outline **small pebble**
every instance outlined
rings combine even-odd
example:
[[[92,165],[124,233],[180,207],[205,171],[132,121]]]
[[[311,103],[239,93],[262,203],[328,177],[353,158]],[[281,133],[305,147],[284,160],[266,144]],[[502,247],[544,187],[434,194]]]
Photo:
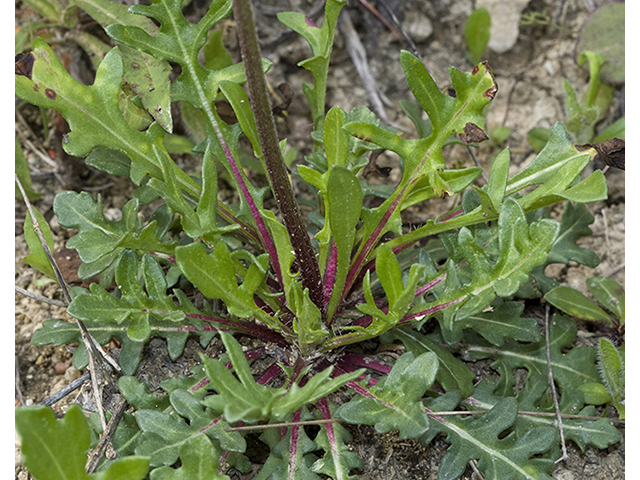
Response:
[[[67,371],[71,364],[71,360],[68,360],[64,362],[59,362],[55,364],[54,368],[57,375],[63,375]]]
[[[68,367],[64,374],[65,381],[66,380],[70,382],[80,377],[81,375],[80,371],[71,365],[71,366]]]

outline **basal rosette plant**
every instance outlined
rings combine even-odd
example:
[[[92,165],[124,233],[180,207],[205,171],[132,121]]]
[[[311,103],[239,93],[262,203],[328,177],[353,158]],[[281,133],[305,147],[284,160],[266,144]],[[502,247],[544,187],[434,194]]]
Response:
[[[346,445],[352,437],[340,422],[373,425],[378,432],[397,431],[401,438],[418,438],[425,446],[440,432],[451,445],[440,468],[439,479],[456,479],[473,459],[489,479],[547,479],[559,454],[559,435],[553,418],[518,412],[551,412],[550,389],[543,381],[545,344],[535,319],[522,317],[524,305],[515,298],[547,278],[536,268],[558,258],[580,259],[574,227],[585,228],[582,204],[607,198],[606,182],[600,171],[580,176],[596,150],[577,151],[561,124],[555,125],[546,146],[529,165],[510,178],[508,148],[495,157],[486,186],[473,185],[482,169],[447,167],[441,150],[454,134],[466,141],[484,125],[483,111],[499,90],[486,62],[465,73],[451,67],[449,72],[455,96],[443,94],[419,58],[403,50],[399,57],[408,85],[429,121],[406,104],[420,137],[411,140],[386,127],[365,107],[346,112],[336,105],[324,114],[326,81],[337,18],[346,1],[328,0],[321,27],[299,13],[281,13],[279,20],[308,40],[313,56],[299,64],[311,72],[314,84],[303,86],[313,117],[313,151],[297,166],[295,178],[309,185],[316,208],[305,221],[283,158],[287,143],[277,138],[263,77],[271,63],[261,59],[249,0],[214,0],[198,24],[185,20],[181,0],[153,0],[150,5],[135,5],[113,16],[96,16],[115,45],[99,64],[93,85],[85,86],[72,79],[47,43],[35,38],[30,70],[16,76],[16,95],[31,103],[59,111],[70,125],[64,150],[109,173],[129,177],[138,187],[117,221],[106,219],[100,199],[85,192],[61,192],[53,206],[61,226],[78,230],[66,246],[79,252],[81,278],[100,276],[100,283],[72,290],[68,310],[101,345],[113,338],[121,344],[119,390],[130,406],[111,439],[118,460],[102,459],[92,475],[83,470],[91,431],[75,406],[58,422],[47,407],[18,409],[15,426],[23,440],[24,462],[38,479],[81,478],[226,479],[225,468],[250,469],[244,427],[264,428],[260,439],[271,452],[255,479],[353,479],[362,462]],[[550,333],[550,365],[560,390],[561,413],[595,413],[579,392],[580,385],[600,381],[595,348],[570,348],[577,333],[572,320],[556,315]],[[217,335],[226,349],[226,358],[203,357],[190,375],[164,380],[159,397],[135,376],[150,337],[164,337],[173,360],[181,356],[188,336],[196,336],[204,347]],[[206,138],[193,149],[202,158],[198,172],[181,171],[166,149],[172,130],[171,103],[202,123]],[[211,28],[234,11],[244,63],[225,64],[226,52],[208,48],[206,67],[198,58]],[[393,189],[373,190],[361,174],[371,151],[392,150],[401,158],[402,178]],[[603,448],[618,441],[621,434],[605,419],[566,419],[567,436],[583,448],[588,444]],[[422,202],[460,194],[461,206],[410,231],[403,229],[403,211]],[[83,343],[78,325],[51,319],[32,337],[35,344]],[[407,351],[391,365],[355,346],[376,338],[403,343]],[[149,118],[148,126],[133,125],[118,102],[124,83],[136,93]],[[501,380],[474,385],[474,375],[459,356],[462,351],[470,358],[492,358]],[[269,182],[261,186],[252,183],[241,160],[240,135],[246,137]],[[219,176],[231,183],[239,198],[237,205],[218,200]],[[222,98],[230,103],[239,122],[223,122],[214,104]],[[567,200],[566,221],[554,221],[543,207]],[[513,370],[520,367],[530,371],[525,389],[514,394]],[[437,415],[455,409],[488,411],[463,418]],[[88,366],[86,349],[77,348],[73,360],[78,369]],[[236,337],[252,337],[263,346],[244,351]],[[253,360],[271,355],[275,358],[265,370],[252,369]],[[158,28],[150,33],[131,19],[149,17]],[[169,61],[180,66],[180,76],[169,82]],[[304,428],[306,421],[322,426],[313,439]],[[97,0],[91,4],[109,12],[113,1]],[[370,194],[383,197],[378,207],[367,207]],[[159,206],[148,216],[141,209],[160,198]],[[62,438],[71,446],[64,450],[48,448]],[[270,195],[276,200],[272,211],[263,206]],[[92,418],[91,425],[99,434],[102,428]],[[32,234],[33,253],[41,253]],[[420,330],[428,321],[431,333]]]

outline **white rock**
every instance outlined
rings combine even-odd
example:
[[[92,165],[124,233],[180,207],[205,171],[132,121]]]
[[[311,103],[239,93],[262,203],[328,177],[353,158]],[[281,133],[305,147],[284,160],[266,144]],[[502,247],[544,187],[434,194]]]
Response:
[[[529,0],[477,0],[476,8],[484,7],[489,11],[491,18],[490,40],[487,46],[497,53],[504,53],[510,50],[516,43],[519,31],[519,25],[522,12],[529,2]]]
[[[403,27],[406,32],[414,42],[419,43],[429,39],[427,38],[433,34],[433,27],[429,17],[418,11],[408,11],[403,22]]]

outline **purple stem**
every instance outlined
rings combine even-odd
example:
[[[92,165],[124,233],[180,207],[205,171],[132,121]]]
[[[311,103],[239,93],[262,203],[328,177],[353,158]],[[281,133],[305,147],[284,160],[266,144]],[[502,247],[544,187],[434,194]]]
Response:
[[[445,273],[429,282],[421,287],[419,287],[416,291],[415,297],[422,295],[438,284],[446,278],[446,273]]]
[[[350,381],[345,385],[357,393],[366,397],[371,398],[378,401],[383,405],[389,408],[395,408],[391,403],[386,402],[372,394],[370,391],[363,387],[355,381]]]
[[[437,305],[428,309],[424,310],[420,312],[413,313],[402,318],[398,323],[404,323],[419,317],[422,318],[422,317],[431,315],[450,306],[455,305],[463,301],[464,297],[461,297],[457,299],[443,304]]]
[[[187,390],[191,393],[195,393],[198,390],[209,384],[210,382],[209,378],[205,376],[203,379],[202,379],[197,383],[191,387]]]
[[[440,223],[444,222],[451,219],[464,213],[463,209],[460,209],[438,220],[437,222]]]
[[[391,203],[377,226],[364,244],[357,256],[353,262],[346,280],[344,289],[341,296],[340,303],[344,300],[350,291],[360,274],[364,263],[367,257],[377,244],[380,236],[390,218],[398,206],[399,202],[403,195],[407,187],[405,186],[402,190]]]
[[[220,417],[218,417],[211,422],[200,430],[199,429],[198,433],[202,433],[212,427],[220,421],[221,421],[222,417],[221,415]]]
[[[269,96],[263,71],[260,49],[252,6],[250,0],[233,0],[233,9],[241,52],[246,74],[249,100],[255,118],[258,136],[273,194],[276,200],[291,242],[300,274],[302,286],[309,289],[310,299],[322,312],[324,309],[321,276],[309,235],[291,185],[287,169],[280,148],[275,123],[270,105]],[[277,257],[272,256],[272,262],[277,263]]]
[[[291,431],[290,456],[289,460],[288,471],[288,476],[289,480],[295,480],[295,473],[297,469],[297,464],[298,460],[297,455],[297,451],[299,432],[299,425],[293,425]],[[294,412],[292,418],[292,422],[299,422],[301,415],[301,410],[297,410],[299,411]]]
[[[334,428],[333,423],[326,423],[324,426],[326,430],[330,446],[331,454],[332,458],[338,458],[339,454],[339,451]],[[327,420],[332,419],[332,417],[329,406],[327,398],[323,397],[317,401],[317,405],[324,419]]]
[[[240,226],[240,232],[251,245],[259,250],[260,248],[264,248],[264,244],[261,240],[259,235],[252,226],[244,222],[235,216],[235,215],[229,208],[229,207],[219,202],[217,206],[218,211],[217,213],[219,217],[229,224],[236,224]]]
[[[260,324],[241,321],[235,321],[228,319],[215,317],[211,317],[199,314],[185,313],[185,317],[199,320],[211,323],[218,323],[222,325],[228,326],[230,330],[244,333],[255,338],[261,338],[277,344],[284,347],[288,344],[283,337],[279,333],[268,328]],[[185,331],[198,331],[197,327],[177,327]],[[213,327],[207,328],[205,325],[205,330],[218,329]]]
[[[391,370],[391,367],[382,363],[375,358],[371,356],[362,354],[350,353],[351,354],[346,354],[341,357],[341,361],[348,365],[351,365],[357,367],[362,367],[374,370],[384,374],[388,374]]]
[[[336,243],[332,241],[331,245],[331,249],[329,257],[327,261],[325,272],[323,280],[323,292],[324,304],[328,305],[332,293],[336,275],[337,267],[337,248]]]
[[[218,139],[223,149],[238,185],[244,198],[248,205],[261,237],[261,242],[269,254],[272,265],[281,284],[282,282],[282,276],[276,248],[262,217],[242,174],[236,160],[233,156],[221,132]]]
[[[261,377],[256,382],[261,385],[265,385],[274,378],[282,371],[280,367],[276,362],[269,367],[267,369]]]

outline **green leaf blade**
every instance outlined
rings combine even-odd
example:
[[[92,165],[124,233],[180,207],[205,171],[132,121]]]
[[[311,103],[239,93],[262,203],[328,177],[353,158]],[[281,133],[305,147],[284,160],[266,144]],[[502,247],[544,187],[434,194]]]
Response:
[[[358,423],[375,425],[376,430],[382,434],[397,429],[401,438],[414,438],[423,434],[429,427],[429,421],[424,409],[419,401],[435,379],[438,363],[437,357],[432,353],[425,353],[415,357],[409,352],[400,357],[389,374],[378,382],[371,391],[361,396],[356,397],[349,402],[343,405],[336,411],[336,415],[350,423]]]
[[[474,10],[468,18],[465,24],[464,33],[470,59],[473,64],[478,64],[481,60],[490,38],[491,16],[486,8],[482,7]]]
[[[570,287],[562,286],[558,286],[546,294],[544,299],[564,312],[576,318],[581,318],[589,320],[611,322],[610,317],[605,312],[586,296],[580,292]]]
[[[90,479],[84,468],[87,460],[86,453],[89,447],[90,437],[90,431],[80,406],[72,405],[62,420],[56,420],[53,410],[48,407],[41,407],[23,408],[16,410],[16,429],[22,440],[23,463],[29,468],[30,472],[40,480],[82,480]],[[73,442],[61,442],[62,437]]]

